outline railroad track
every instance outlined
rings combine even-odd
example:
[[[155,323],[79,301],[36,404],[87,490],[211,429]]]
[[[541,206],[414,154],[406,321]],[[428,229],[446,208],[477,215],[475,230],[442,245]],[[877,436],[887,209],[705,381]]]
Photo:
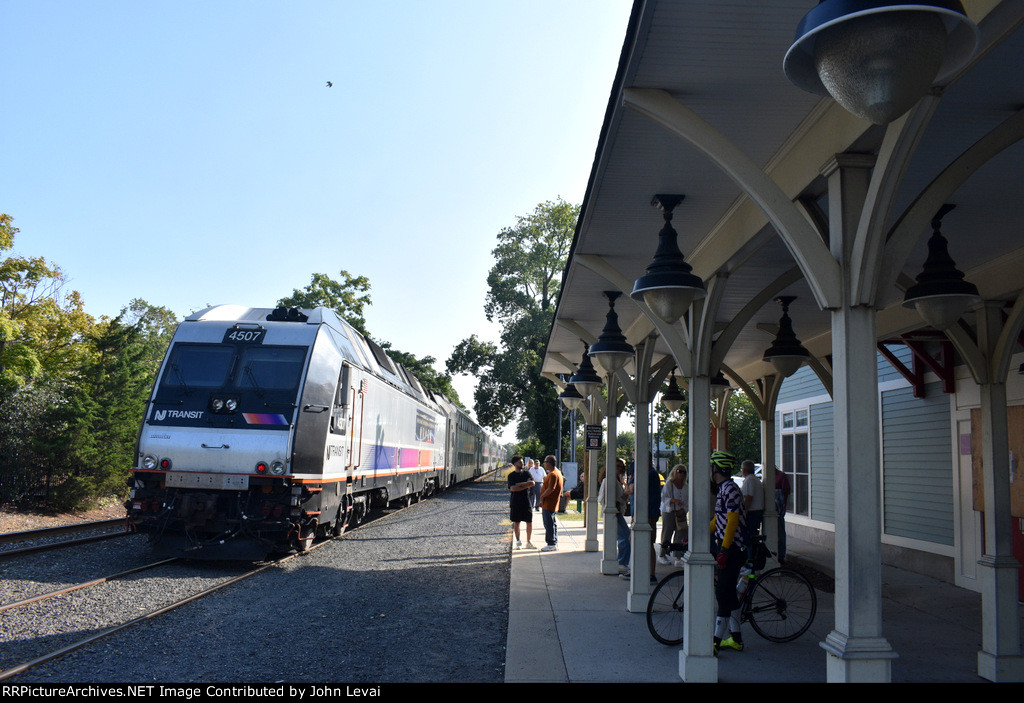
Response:
[[[102,540],[126,536],[131,533],[125,529],[126,522],[124,518],[111,519],[24,531],[0,534],[0,545],[14,545],[45,540],[43,543],[0,550],[0,560],[12,558],[17,556],[70,546],[74,546]],[[106,530],[122,526],[121,530],[112,529],[104,533],[75,539],[54,540],[54,538],[100,530]]]
[[[201,591],[176,600],[171,603],[140,616],[102,630],[82,639],[0,672],[0,681],[4,681],[37,666],[135,625],[149,620],[232,585],[296,558],[308,554],[340,538],[329,538],[315,543],[304,550],[262,564],[242,574],[229,578]],[[1,613],[105,583],[180,560],[180,558],[170,558],[121,572],[32,597],[16,602],[0,606]],[[388,509],[368,517],[357,526],[348,528],[346,535],[361,527],[398,510]],[[36,530],[21,535],[46,531]],[[61,542],[58,547],[69,543]]]

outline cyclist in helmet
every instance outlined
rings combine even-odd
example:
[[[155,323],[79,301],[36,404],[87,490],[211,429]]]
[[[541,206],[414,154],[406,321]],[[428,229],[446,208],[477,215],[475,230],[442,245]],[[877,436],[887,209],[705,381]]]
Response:
[[[740,570],[748,555],[744,541],[745,525],[744,502],[742,493],[731,477],[736,467],[736,458],[730,452],[714,451],[711,455],[711,478],[716,494],[714,514],[710,527],[717,551],[716,558],[720,570],[716,587],[716,599],[718,606],[714,637],[714,652],[716,656],[721,648],[728,648],[742,652],[743,646],[739,623],[739,601],[737,595],[737,584]]]

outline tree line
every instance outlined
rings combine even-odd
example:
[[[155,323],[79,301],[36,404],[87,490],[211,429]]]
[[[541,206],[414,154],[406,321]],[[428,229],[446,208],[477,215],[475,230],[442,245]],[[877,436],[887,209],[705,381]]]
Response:
[[[86,313],[79,292],[65,290],[66,279],[60,268],[42,257],[21,257],[11,253],[19,231],[8,214],[0,214],[0,341],[0,502],[37,502],[58,509],[76,509],[95,497],[123,493],[147,396],[177,320],[173,312],[138,299],[130,301],[115,318],[96,318]]]

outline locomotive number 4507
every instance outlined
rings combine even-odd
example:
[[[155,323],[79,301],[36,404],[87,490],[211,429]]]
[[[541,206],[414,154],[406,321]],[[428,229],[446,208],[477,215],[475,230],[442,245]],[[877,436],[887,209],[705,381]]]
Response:
[[[236,343],[261,344],[266,334],[266,329],[232,329],[227,331],[223,339],[223,343]]]

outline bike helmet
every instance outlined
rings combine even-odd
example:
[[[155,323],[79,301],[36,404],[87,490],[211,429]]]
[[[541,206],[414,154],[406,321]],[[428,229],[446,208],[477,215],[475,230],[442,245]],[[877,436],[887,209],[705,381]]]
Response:
[[[725,475],[732,475],[736,467],[736,459],[734,455],[725,451],[713,451],[710,456],[710,461],[715,473],[721,473]]]

